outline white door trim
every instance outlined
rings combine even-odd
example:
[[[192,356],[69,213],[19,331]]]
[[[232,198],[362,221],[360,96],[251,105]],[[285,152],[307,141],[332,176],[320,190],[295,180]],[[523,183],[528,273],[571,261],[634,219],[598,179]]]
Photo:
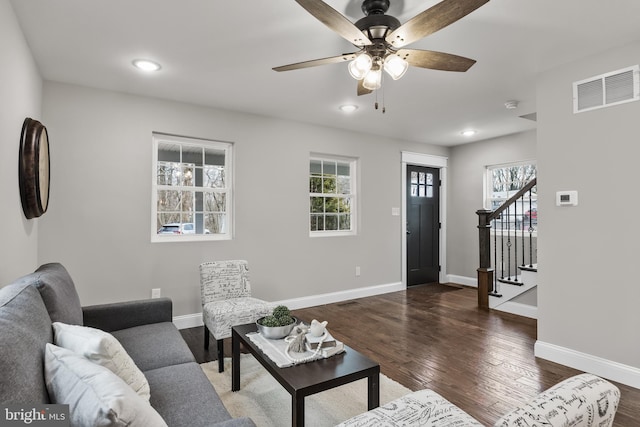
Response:
[[[441,224],[439,240],[439,253],[441,269],[439,276],[439,281],[445,284],[447,275],[446,248],[446,229],[447,183],[447,177],[448,157],[430,155],[412,152],[402,151],[401,162],[402,160],[402,219],[401,223],[402,249],[402,265],[401,269],[402,273],[402,283],[406,289],[407,283],[407,273],[406,268],[407,260],[406,237],[406,198],[406,183],[407,165],[425,166],[440,169],[440,179],[442,183],[440,190],[440,220]]]

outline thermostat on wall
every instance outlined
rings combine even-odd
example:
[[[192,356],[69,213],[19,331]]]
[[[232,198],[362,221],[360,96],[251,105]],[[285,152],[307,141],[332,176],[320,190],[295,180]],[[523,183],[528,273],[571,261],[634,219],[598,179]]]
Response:
[[[577,191],[557,191],[556,194],[556,206],[574,206],[578,205],[578,195]]]

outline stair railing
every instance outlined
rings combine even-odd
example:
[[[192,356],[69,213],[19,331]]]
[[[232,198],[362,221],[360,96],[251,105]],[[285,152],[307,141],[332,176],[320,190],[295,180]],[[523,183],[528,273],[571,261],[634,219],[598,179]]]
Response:
[[[528,266],[533,268],[534,258],[533,238],[534,226],[533,222],[532,189],[538,184],[535,177],[513,196],[493,211],[484,209],[476,211],[478,218],[480,266],[477,271],[478,285],[478,305],[482,308],[489,308],[489,295],[501,297],[498,291],[498,276],[495,265],[500,261],[499,275],[500,281],[520,286],[522,283],[519,277],[518,258],[518,245],[521,245],[521,266],[526,266],[528,257]],[[523,211],[528,198],[529,215],[525,216]],[[493,234],[493,257],[492,252],[491,230],[495,224],[496,228]],[[528,251],[526,250],[525,237],[527,231],[529,239]],[[519,200],[521,207],[521,216],[519,216],[516,204]],[[520,232],[520,242],[518,242],[518,232]]]

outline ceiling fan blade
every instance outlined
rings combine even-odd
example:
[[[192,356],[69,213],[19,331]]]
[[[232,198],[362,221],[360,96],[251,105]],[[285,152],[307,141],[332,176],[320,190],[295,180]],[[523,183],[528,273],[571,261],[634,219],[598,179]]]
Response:
[[[427,36],[453,23],[472,12],[490,0],[444,0],[439,3],[417,15],[392,32],[386,37],[386,41],[396,48],[404,46]]]
[[[357,86],[357,95],[359,96],[368,94],[372,92],[372,90],[368,89],[363,86],[364,79],[360,80],[359,79]]]
[[[296,63],[277,67],[274,67],[273,70],[278,72],[285,71],[300,69],[335,63],[342,62],[346,62],[354,59],[357,53],[350,53],[337,56],[313,60]]]
[[[351,43],[359,47],[372,44],[371,40],[365,36],[363,32],[344,16],[327,4],[320,0],[295,0],[299,4],[311,14],[339,35]]]
[[[472,66],[477,62],[475,60],[464,57],[451,54],[433,51],[412,49],[399,49],[396,54],[407,61],[411,66],[446,71],[466,72]]]

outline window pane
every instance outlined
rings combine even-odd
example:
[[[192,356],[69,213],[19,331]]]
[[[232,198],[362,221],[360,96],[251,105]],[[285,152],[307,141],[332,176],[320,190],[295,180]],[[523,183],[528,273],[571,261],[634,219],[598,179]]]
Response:
[[[427,192],[426,197],[431,198],[433,198],[433,188],[432,186],[428,186],[427,188]]]
[[[324,231],[324,216],[322,215],[311,215],[312,221],[313,226],[316,227],[312,230],[314,231]]]
[[[181,199],[181,193],[177,191],[170,191],[162,190],[157,192],[157,211],[160,212],[175,211],[179,210]]]
[[[310,174],[313,175],[318,176],[322,174],[322,164],[320,160],[311,160],[310,163]]]
[[[158,162],[180,162],[181,158],[181,154],[180,145],[176,144],[172,144],[160,143],[158,146]]]
[[[351,211],[351,200],[348,198],[340,198],[339,201],[338,206],[340,214],[341,213],[350,213]]]
[[[193,193],[189,191],[185,191],[181,192],[181,198],[182,198],[180,207],[182,212],[192,212],[194,207],[194,202],[195,202]]]
[[[327,161],[323,161],[323,174],[326,175],[336,175],[336,162]]]
[[[221,149],[205,148],[204,152],[205,154],[205,164],[207,165],[220,166],[225,167],[225,151]]]
[[[340,176],[350,177],[350,164],[348,163],[338,163],[337,166],[337,175]]]
[[[179,163],[163,163],[159,162],[157,166],[157,184],[162,185],[170,185],[174,186],[179,184],[179,179],[181,172]]]
[[[335,194],[336,192],[336,179],[332,177],[328,178],[327,177],[323,178],[323,193],[328,194],[326,193]]]
[[[413,171],[411,173],[411,183],[413,184],[417,184],[418,182],[418,176],[417,172]]]
[[[203,166],[203,151],[202,147],[184,146],[182,148],[182,163],[189,163],[194,165]]]
[[[419,187],[419,192],[418,196],[421,197],[425,197],[425,186],[421,185]]]
[[[311,197],[310,200],[310,211],[313,213],[323,213],[324,211],[324,198],[322,197]]]
[[[194,184],[194,174],[193,167],[191,166],[185,166],[187,167],[182,167],[182,176],[181,185],[184,186],[193,186]]]
[[[338,203],[339,199],[334,197],[327,197],[329,198],[325,198],[325,212],[328,213],[337,213],[338,211]]]
[[[311,178],[310,176],[310,190],[309,188],[310,193],[321,193],[322,191],[322,180],[321,178],[312,176]]]
[[[204,197],[205,203],[204,210],[207,212],[226,212],[226,193],[212,193],[208,192],[204,193]]]
[[[419,184],[425,184],[426,182],[425,178],[426,174],[424,172],[420,172],[419,175]]]
[[[337,192],[340,194],[350,194],[351,190],[350,184],[351,180],[349,176],[338,176],[338,185]]]
[[[203,170],[204,174],[204,179],[203,186],[209,188],[225,188],[225,175],[223,166],[205,166]]]
[[[433,185],[433,174],[431,173],[427,173],[426,176],[426,181],[427,185]]]
[[[212,234],[210,233],[218,234],[227,232],[226,218],[226,214],[220,213],[210,213],[205,215],[205,234]]]
[[[325,230],[329,230],[331,231],[338,230],[338,224],[337,215],[326,215],[325,218]]]
[[[411,195],[412,197],[416,197],[418,194],[418,185],[416,184],[411,184]]]
[[[350,215],[340,214],[339,217],[339,229],[342,230],[349,230],[351,229],[350,222]]]

